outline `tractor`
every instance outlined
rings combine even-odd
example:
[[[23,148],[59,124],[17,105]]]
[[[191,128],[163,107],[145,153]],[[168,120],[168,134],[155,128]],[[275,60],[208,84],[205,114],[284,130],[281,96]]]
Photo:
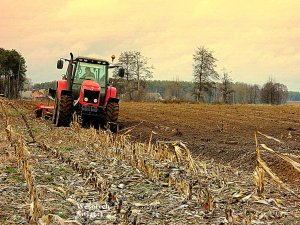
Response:
[[[68,62],[68,65],[66,73],[61,80],[57,80],[57,89],[49,89],[49,94],[55,99],[55,103],[52,118],[53,123],[57,126],[69,126],[75,112],[82,126],[93,125],[107,125],[108,123],[112,131],[116,131],[119,111],[119,100],[117,97],[117,93],[116,88],[112,86],[108,79],[108,73],[109,69],[115,69],[120,77],[124,77],[124,69],[119,65],[113,63],[115,56],[112,56],[112,64],[105,60],[79,56],[74,59],[72,53],[70,53],[70,59],[66,59],[62,58],[57,61],[57,69],[63,69],[64,62]]]

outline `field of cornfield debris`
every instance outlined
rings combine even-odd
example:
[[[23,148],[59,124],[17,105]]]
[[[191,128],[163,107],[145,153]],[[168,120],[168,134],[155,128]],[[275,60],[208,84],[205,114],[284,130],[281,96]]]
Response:
[[[300,106],[229,105],[141,103],[131,103],[121,102],[120,107],[120,128],[118,134],[113,134],[109,131],[82,128],[75,122],[68,128],[54,126],[50,121],[34,117],[33,110],[38,102],[11,101],[1,98],[0,103],[0,224],[167,224],[300,224],[300,192],[299,188],[300,166],[299,142],[300,138]]]

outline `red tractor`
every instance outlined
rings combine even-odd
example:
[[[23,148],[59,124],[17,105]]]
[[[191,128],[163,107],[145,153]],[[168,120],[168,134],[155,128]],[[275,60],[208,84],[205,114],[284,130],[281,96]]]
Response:
[[[57,126],[69,126],[75,112],[83,126],[96,124],[104,125],[111,124],[109,125],[112,130],[116,130],[119,111],[119,100],[117,96],[116,88],[109,83],[108,76],[108,70],[114,68],[118,68],[118,76],[124,77],[124,70],[121,66],[113,64],[114,54],[112,57],[112,64],[105,60],[85,57],[78,57],[73,60],[73,54],[70,52],[70,59],[59,59],[57,63],[57,68],[62,70],[64,61],[68,61],[68,66],[67,71],[62,80],[58,80],[56,90],[52,89],[49,90],[49,94],[55,99],[54,111],[52,117],[53,123]]]

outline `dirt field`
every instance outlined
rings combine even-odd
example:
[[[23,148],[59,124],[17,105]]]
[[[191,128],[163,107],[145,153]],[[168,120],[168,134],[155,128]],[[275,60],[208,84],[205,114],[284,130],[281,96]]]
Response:
[[[292,191],[288,191],[278,186],[269,176],[265,179],[263,195],[259,195],[252,176],[256,163],[256,148],[253,134],[256,129],[283,141],[279,144],[260,135],[259,142],[264,143],[282,153],[286,153],[295,161],[299,160],[298,143],[300,128],[300,108],[289,106],[276,107],[268,106],[237,106],[189,104],[137,103],[120,103],[120,134],[116,136],[106,131],[97,131],[93,129],[83,129],[76,123],[66,128],[57,128],[49,121],[42,119],[35,119],[32,109],[36,106],[36,102],[9,101],[0,98],[0,193],[0,224],[27,224],[34,218],[41,224],[129,224],[133,225],[154,224],[296,224],[300,221],[299,192],[299,174],[292,166],[273,154],[262,152],[262,157]],[[148,144],[151,131],[155,132],[152,140],[154,145]],[[168,141],[182,141],[184,145],[178,142],[173,147]],[[184,144],[192,150],[191,156]],[[162,140],[168,145],[157,143]],[[131,136],[121,135],[126,132]]]
[[[253,171],[256,164],[256,157],[254,133],[256,130],[284,141],[283,145],[265,139],[261,139],[262,143],[269,144],[271,148],[284,152],[299,155],[300,145],[299,146],[300,134],[300,107],[292,106],[239,105],[219,105],[197,104],[174,104],[152,103],[121,103],[120,123],[124,127],[132,126],[144,122],[136,127],[132,134],[137,140],[147,140],[152,130],[156,132],[155,138],[158,140],[182,140],[192,149],[195,155],[227,164],[246,171]],[[275,157],[266,154],[265,157],[275,171],[284,179],[288,180],[296,185],[299,185],[299,174],[291,167],[283,163]]]

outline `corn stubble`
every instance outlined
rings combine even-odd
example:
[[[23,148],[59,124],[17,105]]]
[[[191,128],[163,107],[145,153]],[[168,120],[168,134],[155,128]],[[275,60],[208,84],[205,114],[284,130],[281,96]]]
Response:
[[[6,125],[7,123],[6,131],[8,139],[11,143],[12,146],[14,147],[17,158],[18,167],[20,168],[24,177],[29,191],[30,201],[30,211],[28,217],[28,224],[37,224],[38,218],[40,218],[43,214],[43,208],[39,202],[37,190],[35,180],[32,171],[31,167],[29,164],[28,158],[30,154],[27,148],[24,143],[22,135],[19,134],[13,131],[11,125],[10,127],[8,119],[6,116]],[[1,105],[3,110],[5,109],[4,108],[2,104]]]

